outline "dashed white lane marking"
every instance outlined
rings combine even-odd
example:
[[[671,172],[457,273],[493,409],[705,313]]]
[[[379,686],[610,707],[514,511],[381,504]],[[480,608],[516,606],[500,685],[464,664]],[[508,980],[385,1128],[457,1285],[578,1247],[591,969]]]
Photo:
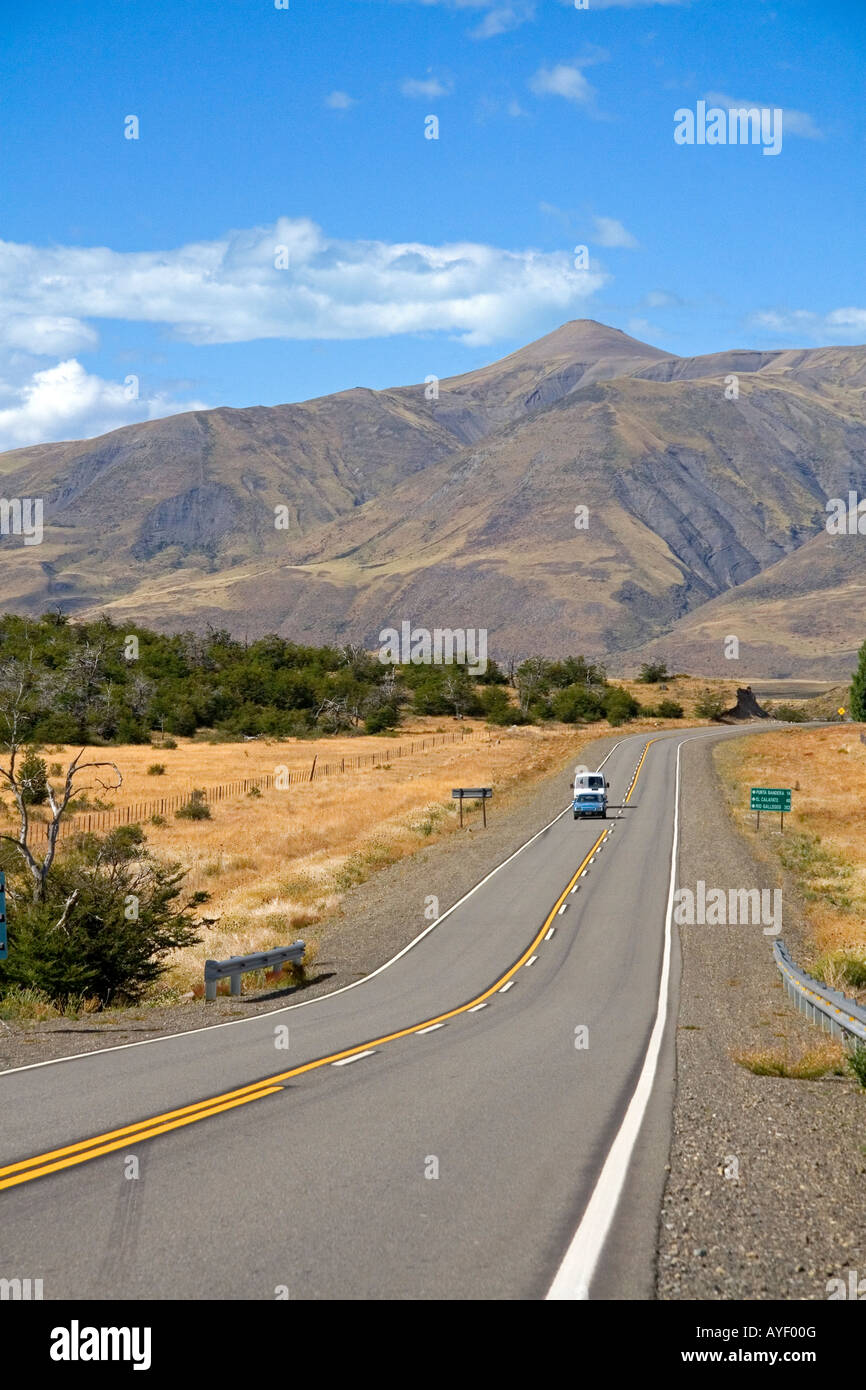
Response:
[[[513,985],[515,980],[510,980],[497,992],[507,992]]]
[[[436,1023],[421,1029],[415,1030],[419,1036],[436,1030],[440,1028],[444,1027],[444,1023]]]
[[[528,959],[525,963],[525,968],[530,966],[538,959],[537,955],[534,955]]]
[[[545,936],[544,940],[549,940],[555,933],[555,927],[551,926]]]
[[[475,1012],[485,1008],[488,1006],[488,1001],[485,1001],[476,1005],[471,1008],[468,1012]]]
[[[377,1049],[369,1049],[355,1055],[335,1061],[330,1065],[340,1067],[357,1061],[374,1054]]]
[[[563,903],[559,909],[557,915],[561,915],[565,912],[567,908],[567,904]]]
[[[568,895],[571,895],[579,891],[579,884],[575,884],[573,888],[570,890],[570,894]]]

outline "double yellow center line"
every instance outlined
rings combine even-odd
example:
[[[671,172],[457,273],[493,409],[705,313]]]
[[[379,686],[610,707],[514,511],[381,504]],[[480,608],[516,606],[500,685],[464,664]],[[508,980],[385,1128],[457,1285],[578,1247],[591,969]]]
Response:
[[[322,1057],[244,1087],[215,1096],[0,1168],[0,1190],[13,1187],[161,1135],[274,1094],[281,1090],[284,1083],[296,1077],[426,1029],[464,1013],[485,1002],[508,982],[526,962],[543,939],[562,905],[609,832],[608,826],[599,836],[561,893],[535,937],[520,957],[503,976],[481,994],[454,1009],[397,1031]],[[628,802],[653,739],[646,743],[624,803]]]

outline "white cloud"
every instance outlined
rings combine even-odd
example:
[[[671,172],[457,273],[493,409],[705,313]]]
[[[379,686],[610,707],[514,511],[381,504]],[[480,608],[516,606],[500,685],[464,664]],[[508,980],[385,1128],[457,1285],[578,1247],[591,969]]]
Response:
[[[594,89],[577,66],[561,63],[549,68],[542,67],[530,80],[530,87],[537,95],[558,95],[578,105],[587,105],[592,102],[596,94]]]
[[[602,246],[614,248],[626,248],[633,249],[639,246],[638,241],[625,228],[622,223],[613,218],[596,216],[594,220],[595,230],[595,240]]]
[[[833,310],[823,314],[807,310],[786,310],[770,309],[753,314],[750,321],[752,325],[782,336],[789,336],[821,343],[839,343],[840,338],[856,339],[861,342],[866,338],[866,308],[850,306]]]
[[[242,342],[257,339],[354,339],[420,332],[446,332],[478,345],[520,332],[533,319],[555,309],[571,310],[607,282],[604,273],[574,270],[569,253],[503,249],[470,241],[433,245],[417,242],[352,241],[329,238],[312,220],[282,218],[272,225],[235,232],[215,241],[191,243],[170,251],[119,252],[103,247],[38,247],[0,242],[0,317],[35,318],[45,315],[115,319],[164,324],[180,339],[195,344]],[[288,269],[274,268],[279,257],[288,260]]]
[[[348,110],[357,103],[357,100],[345,92],[338,90],[334,90],[325,99],[325,103],[329,108],[337,110]]]
[[[480,24],[470,31],[470,37],[484,39],[498,36],[504,33],[512,31],[534,17],[535,8],[534,4],[510,3],[512,4],[497,4],[489,10]]]
[[[90,437],[129,423],[208,406],[197,400],[180,402],[160,389],[132,400],[123,381],[111,381],[90,373],[74,354],[95,348],[98,337],[88,318],[163,325],[176,339],[195,345],[271,340],[360,339],[414,333],[445,333],[476,347],[504,338],[528,338],[544,330],[551,321],[583,316],[586,301],[610,280],[604,269],[576,270],[570,251],[508,250],[471,241],[433,245],[416,242],[353,241],[330,238],[311,220],[282,218],[272,225],[233,232],[218,240],[188,244],[169,251],[117,252],[106,247],[39,247],[0,241],[0,449],[59,439]],[[63,358],[46,366],[38,357]]]
[[[782,107],[783,112],[782,129],[784,135],[792,135],[810,139],[823,139],[823,133],[809,114],[792,108]],[[709,92],[704,95],[707,102],[726,109],[776,109],[777,103],[749,101],[735,99],[725,93]]]
[[[683,306],[684,302],[679,296],[671,292],[663,290],[653,290],[647,293],[643,301],[646,306],[651,308],[672,307],[679,307]]]
[[[93,348],[98,344],[98,336],[94,329],[79,319],[46,314],[33,315],[23,314],[12,314],[0,321],[0,347],[15,349],[34,355],[62,355]]]
[[[5,450],[42,442],[93,437],[124,425],[190,410],[209,408],[203,402],[179,403],[158,392],[148,399],[131,399],[123,383],[108,381],[88,373],[76,359],[70,359],[34,373],[15,388],[6,383],[0,386],[0,449]]]
[[[400,85],[401,94],[410,98],[422,97],[428,99],[449,94],[451,88],[437,78],[432,77],[425,79],[404,79]]]

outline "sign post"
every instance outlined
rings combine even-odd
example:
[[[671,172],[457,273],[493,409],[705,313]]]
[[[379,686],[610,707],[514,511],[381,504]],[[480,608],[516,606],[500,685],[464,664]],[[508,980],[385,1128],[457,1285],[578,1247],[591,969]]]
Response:
[[[484,828],[486,828],[486,800],[492,797],[493,793],[492,788],[458,788],[451,791],[452,799],[458,799],[460,816],[459,827],[463,828],[463,799],[481,800]]]
[[[751,787],[750,792],[750,809],[756,812],[756,830],[760,829],[760,814],[762,810],[769,811],[778,811],[780,815],[780,830],[784,832],[784,814],[791,811],[792,799],[792,794],[790,789]]]
[[[8,948],[6,914],[5,873],[0,870],[0,960],[4,960],[8,958]]]

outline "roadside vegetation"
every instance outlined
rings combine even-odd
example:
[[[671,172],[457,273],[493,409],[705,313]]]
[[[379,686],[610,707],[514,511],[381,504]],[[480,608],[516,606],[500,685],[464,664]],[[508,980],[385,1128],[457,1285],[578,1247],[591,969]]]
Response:
[[[725,783],[735,821],[760,853],[774,856],[791,876],[803,901],[808,935],[798,947],[798,963],[821,981],[866,1003],[866,746],[860,742],[859,727],[844,723],[833,728],[786,730],[719,745],[714,755]],[[793,812],[785,818],[785,832],[780,832],[778,816],[763,815],[760,836],[755,833],[755,813],[748,811],[750,786],[791,787]]]
[[[304,933],[309,967],[318,951],[317,927],[337,912],[346,893],[386,866],[455,828],[454,784],[494,786],[494,812],[550,770],[578,757],[585,742],[625,725],[639,732],[693,719],[703,684],[669,672],[663,663],[645,666],[635,680],[611,681],[602,665],[577,656],[553,661],[538,656],[489,665],[481,676],[459,666],[387,666],[357,647],[306,648],[273,637],[244,645],[220,631],[166,636],[133,625],[124,632],[107,620],[79,624],[50,613],[37,620],[0,617],[0,866],[6,874],[10,952],[0,967],[0,1018],[50,1018],[126,1005],[174,1002],[201,994],[203,959],[272,948]],[[326,775],[312,780],[318,739],[327,739]],[[274,774],[279,767],[294,774],[279,790]],[[732,683],[717,683],[727,700]]]

